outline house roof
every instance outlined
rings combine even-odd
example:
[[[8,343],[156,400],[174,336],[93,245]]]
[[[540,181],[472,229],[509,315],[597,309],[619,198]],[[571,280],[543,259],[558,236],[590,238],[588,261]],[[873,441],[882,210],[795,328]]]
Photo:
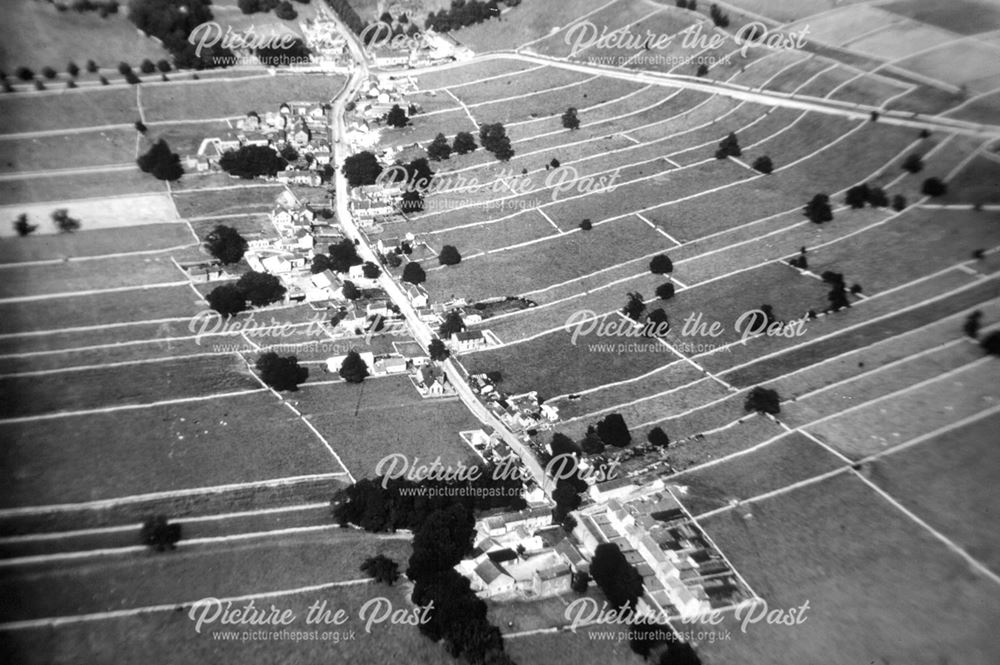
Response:
[[[487,585],[491,584],[499,578],[505,576],[510,577],[495,563],[488,558],[474,568],[477,576],[481,578]]]

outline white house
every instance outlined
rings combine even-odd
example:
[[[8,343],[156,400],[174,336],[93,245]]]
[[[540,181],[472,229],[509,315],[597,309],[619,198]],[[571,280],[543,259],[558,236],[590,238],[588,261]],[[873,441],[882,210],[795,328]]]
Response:
[[[427,292],[419,285],[415,285],[407,283],[404,287],[404,291],[414,308],[422,308],[427,306],[429,298]]]
[[[453,333],[451,337],[450,344],[453,351],[460,352],[468,352],[487,347],[487,340],[481,331],[462,331],[457,333]]]

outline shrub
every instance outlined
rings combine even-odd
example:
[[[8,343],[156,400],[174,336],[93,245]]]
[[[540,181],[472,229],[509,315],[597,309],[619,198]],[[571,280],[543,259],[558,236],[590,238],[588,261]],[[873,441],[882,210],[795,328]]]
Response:
[[[902,164],[902,169],[913,174],[920,172],[923,168],[923,162],[921,157],[919,154],[913,153],[906,157]]]
[[[180,541],[182,534],[181,525],[169,523],[167,517],[163,515],[156,515],[145,519],[140,532],[140,538],[141,542],[157,552],[161,552],[175,549],[176,543]]]
[[[579,223],[579,228],[584,231],[588,231],[592,229],[593,225],[590,219],[586,218]]]

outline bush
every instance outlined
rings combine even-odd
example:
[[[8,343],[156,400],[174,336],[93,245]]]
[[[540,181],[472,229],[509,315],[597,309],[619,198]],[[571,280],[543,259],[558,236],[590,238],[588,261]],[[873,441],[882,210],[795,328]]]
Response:
[[[80,221],[69,216],[67,209],[57,209],[51,214],[51,218],[59,233],[73,233],[81,227]]]
[[[892,200],[892,207],[894,211],[900,212],[907,207],[907,202],[905,196],[900,194],[896,194]]]
[[[921,157],[919,154],[913,153],[908,156],[902,163],[902,169],[913,174],[920,172],[923,168],[923,162]]]
[[[398,564],[390,558],[382,554],[377,555],[366,558],[360,567],[361,571],[370,576],[377,582],[391,586],[399,579]]]
[[[581,124],[577,115],[577,110],[573,107],[569,107],[564,113],[561,118],[562,123],[562,127],[572,130],[578,129]]]
[[[579,228],[584,231],[588,231],[592,229],[593,225],[590,219],[586,218],[579,223]]]
[[[736,134],[732,132],[726,138],[721,141],[715,155],[717,159],[725,159],[729,157],[738,157],[742,154]]]
[[[701,63],[696,70],[696,74],[698,77],[702,77],[706,76],[709,72],[709,68],[707,64]]]
[[[744,406],[746,411],[751,412],[755,411],[774,415],[780,413],[780,399],[777,391],[757,386],[752,389],[746,398]]]
[[[298,385],[306,381],[309,374],[308,368],[299,366],[295,356],[281,357],[273,352],[264,352],[256,362],[256,368],[260,373],[261,379],[265,384],[278,391],[298,391]]]
[[[56,78],[57,72],[51,67],[47,66],[42,69],[42,74],[45,78],[50,80]]]

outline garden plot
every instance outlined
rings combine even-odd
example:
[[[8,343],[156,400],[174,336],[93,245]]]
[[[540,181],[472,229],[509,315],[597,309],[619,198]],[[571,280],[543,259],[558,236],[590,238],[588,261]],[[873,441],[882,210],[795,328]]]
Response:
[[[91,290],[147,285],[178,281],[183,275],[167,254],[138,256],[122,256],[111,259],[97,259],[89,261],[65,262],[58,265],[41,265],[5,268],[2,274],[4,280],[0,286],[0,298],[18,297]]]
[[[994,414],[930,438],[912,447],[872,462],[870,468],[870,479],[923,519],[993,570],[1000,568],[1000,557],[997,539],[1000,530],[994,505],[995,482],[991,478],[1000,461],[997,457],[998,449],[995,443],[1000,417]]]
[[[50,131],[62,134],[73,130],[114,125],[131,125],[140,116],[136,104],[136,89],[132,86],[116,86],[89,90],[79,89],[56,93],[13,95],[8,94],[0,98],[0,117],[6,118],[4,134]],[[59,97],[62,103],[53,103],[53,97]]]
[[[268,214],[263,212],[242,214],[236,213],[225,214],[218,218],[198,219],[191,222],[191,227],[199,239],[204,239],[215,227],[220,224],[234,228],[244,236],[258,234],[263,237],[277,237],[278,233]],[[265,205],[262,201],[254,206],[259,208]]]
[[[115,406],[145,404],[159,401],[258,389],[261,385],[248,371],[242,360],[232,356],[213,356],[198,358],[180,358],[165,362],[146,365],[96,368],[35,376],[20,376],[0,378],[0,389],[10,396],[0,408],[0,415],[5,418],[43,415],[62,411],[96,409]]]
[[[636,217],[594,227],[590,232],[577,230],[558,238],[484,256],[431,274],[427,284],[430,291],[442,294],[452,294],[474,301],[483,297],[495,295],[499,283],[512,295],[550,284],[574,279],[586,274],[609,267],[633,257],[654,250],[657,246],[668,248],[673,244]],[[494,233],[503,234],[512,220],[497,225],[497,229],[486,227],[478,232],[491,239]],[[541,219],[541,228],[550,235],[555,231],[537,212],[529,211],[529,220]],[[456,244],[460,251],[480,249],[471,238],[466,244]],[[441,236],[441,242],[454,244],[454,233]]]
[[[975,40],[968,39],[949,44],[925,53],[921,53],[899,63],[899,67],[954,85],[964,86],[973,93],[992,92],[1000,85],[1000,48]]]
[[[0,198],[5,204],[4,208],[9,208],[14,204],[21,204],[21,208],[27,208],[29,204],[45,204],[30,208],[47,207],[50,213],[54,208],[79,206],[84,202],[123,200],[155,201],[158,197],[152,195],[159,194],[163,199],[166,188],[164,183],[137,169],[103,172],[97,171],[36,177],[27,175],[16,179],[0,180]],[[115,219],[115,215],[91,213],[99,225],[110,225],[108,220]],[[135,211],[127,223],[132,224],[145,219],[145,215],[137,218],[136,214],[143,210],[127,206]],[[0,233],[7,234],[12,233],[8,224]],[[153,218],[152,222],[160,222],[164,219]],[[100,205],[98,212],[106,206]],[[86,228],[86,220],[82,220]]]
[[[480,458],[459,437],[459,431],[478,429],[481,425],[457,398],[424,400],[406,375],[381,378],[370,378],[360,385],[341,383],[329,385],[305,386],[290,400],[330,443],[355,477],[374,477],[377,464],[386,455],[401,453],[428,465],[439,456],[443,464],[473,463]]]
[[[702,526],[770,608],[792,609],[810,601],[805,620],[793,630],[761,621],[740,632],[740,622],[730,616],[720,625],[703,628],[732,629],[733,639],[698,644],[701,657],[712,662],[767,662],[780,652],[783,662],[804,662],[817,653],[829,654],[823,660],[836,665],[865,662],[874,656],[893,662],[934,662],[960,653],[964,662],[985,665],[992,660],[996,621],[1000,619],[1000,612],[989,598],[994,590],[968,564],[855,477],[841,475],[702,520]],[[947,612],[928,614],[927,607],[947,608]],[[886,556],[886,552],[903,552],[901,556]],[[864,611],[859,611],[859,599],[863,599]]]
[[[61,259],[69,256],[76,257],[97,256],[107,254],[164,250],[193,243],[194,239],[186,225],[173,223],[150,224],[130,228],[127,234],[114,229],[84,229],[72,234],[43,234],[14,239],[0,239],[0,265],[21,262]]]
[[[859,406],[848,413],[842,413],[822,422],[809,425],[808,430],[847,456],[855,459],[880,452],[930,431],[951,425],[987,409],[996,408],[1000,403],[996,382],[996,369],[991,358],[981,358],[902,394],[896,394],[873,403]]]
[[[918,357],[894,365],[890,370],[865,372],[847,381],[797,398],[783,408],[781,419],[793,426],[807,426],[811,422],[834,415],[842,410],[858,406],[868,401],[886,396],[918,383],[931,380],[940,375],[948,373],[981,358],[983,352],[974,344],[961,339],[959,343],[937,349]],[[864,372],[866,368],[858,367],[859,371]]]
[[[106,619],[99,622],[75,623],[11,632],[7,648],[17,661],[29,664],[71,660],[82,651],[92,654],[94,662],[109,663],[142,660],[152,653],[165,665],[210,661],[222,665],[241,665],[248,662],[269,661],[319,662],[332,659],[342,662],[356,662],[368,659],[378,662],[388,662],[402,654],[415,665],[438,665],[448,656],[441,645],[433,643],[412,626],[385,623],[372,626],[372,634],[364,633],[365,623],[358,618],[364,602],[376,597],[387,598],[397,610],[409,607],[407,593],[402,585],[391,587],[358,584],[309,590],[275,597],[262,596],[256,600],[256,607],[274,605],[292,611],[298,619],[288,628],[294,631],[314,630],[316,625],[305,625],[305,616],[312,605],[325,602],[330,610],[344,609],[350,620],[342,626],[329,626],[337,637],[326,640],[232,642],[223,649],[218,648],[221,638],[214,635],[230,628],[216,623],[204,627],[201,634],[194,634],[193,623],[186,612],[168,611]],[[353,547],[337,546],[345,538],[343,530],[324,535],[330,542],[322,551],[323,562],[327,564],[332,560],[345,569],[341,575],[320,572],[323,567],[317,560],[312,579],[302,585],[314,588],[318,580],[344,580],[361,576],[356,567],[367,557],[381,551],[402,565],[410,555],[400,541],[387,541],[365,534],[366,540]],[[244,558],[255,557],[259,551],[266,565],[282,566],[287,559],[296,555],[296,540],[283,539],[274,541],[287,547],[287,554],[268,555],[268,549],[250,548],[242,550]],[[267,571],[258,573],[263,581],[253,580],[243,585],[244,594],[277,591]],[[193,580],[205,577],[214,566],[212,558],[207,557],[192,574]],[[225,561],[237,571],[244,570],[243,564]],[[291,561],[292,570],[311,569]],[[357,639],[348,639],[353,630]],[[320,552],[309,552],[319,558]]]
[[[190,316],[201,309],[194,294],[188,286],[179,285],[153,289],[55,298],[15,303],[0,303],[0,333],[6,334],[56,330],[82,326],[108,326],[119,323],[185,316]]]
[[[317,436],[290,410],[263,389],[257,393],[132,410],[12,423],[0,423],[0,431],[5,439],[2,503],[6,507],[86,502],[124,496],[257,481],[283,477],[338,472],[343,470]],[[155,376],[168,362],[130,366],[127,370],[155,384]],[[68,372],[59,378],[72,378]]]
[[[747,387],[766,382],[789,372],[898,335],[921,326],[969,309],[1000,296],[1000,285],[992,281],[977,283],[970,275],[958,271],[947,273],[887,295],[870,298],[834,315],[807,322],[805,336],[796,338],[760,337],[721,353],[699,357],[698,361],[710,371],[722,373],[721,377],[737,386]]]
[[[179,215],[184,218],[210,217],[226,215],[258,213],[269,212],[274,206],[275,198],[286,189],[280,185],[225,189],[212,191],[175,193],[173,197]]]
[[[410,124],[403,128],[386,128],[382,133],[380,139],[380,146],[385,147],[389,146],[402,147],[429,142],[435,138],[438,133],[445,133],[451,137],[459,131],[466,131],[478,136],[478,126],[474,124],[464,109],[457,108],[432,115],[419,114],[410,118]]]
[[[964,35],[982,33],[1000,28],[1000,7],[987,0],[960,0],[943,5],[935,0],[896,0],[880,6],[885,9],[900,15]]]
[[[206,80],[195,82],[159,84],[143,88],[142,103],[148,121],[190,120],[241,117],[253,110],[262,113],[268,110],[276,110],[280,104],[292,100],[313,101],[319,103],[329,102],[343,86],[344,78],[340,76],[280,75],[221,81]]]
[[[794,483],[835,469],[843,465],[843,461],[799,432],[789,432],[763,448],[705,468],[691,470],[672,477],[670,482],[675,482],[683,488],[682,500],[686,508],[695,515],[726,506],[731,502],[745,499],[790,485]]]
[[[381,548],[398,557],[409,549],[408,542],[400,540],[382,540],[368,534],[345,532],[332,527],[329,531],[250,540],[237,548],[230,543],[213,543],[189,547],[172,557],[120,556],[95,567],[93,559],[23,567],[4,582],[6,592],[19,597],[18,607],[6,607],[3,620],[14,616],[25,619],[84,614],[130,608],[188,603],[207,597],[220,598],[302,587],[324,582],[354,580],[365,577],[357,568],[365,558]],[[111,580],[129,570],[130,584],[115,584]],[[27,587],[34,586],[45,593],[24,593]],[[183,618],[193,626],[185,611]]]
[[[869,292],[879,292],[944,269],[971,257],[974,250],[1000,246],[1000,213],[962,210],[909,209],[891,221],[810,253],[808,257],[810,270],[818,274],[829,269],[842,273],[850,283],[859,283]],[[881,259],[876,266],[871,259],[871,252],[876,252]],[[920,251],[925,247],[934,247],[934,252]],[[853,211],[847,210],[839,214],[849,216]]]
[[[22,171],[42,171],[67,168],[98,167],[133,163],[136,158],[137,132],[133,129],[122,129],[99,130],[29,138],[0,138],[0,173],[11,173]]]

